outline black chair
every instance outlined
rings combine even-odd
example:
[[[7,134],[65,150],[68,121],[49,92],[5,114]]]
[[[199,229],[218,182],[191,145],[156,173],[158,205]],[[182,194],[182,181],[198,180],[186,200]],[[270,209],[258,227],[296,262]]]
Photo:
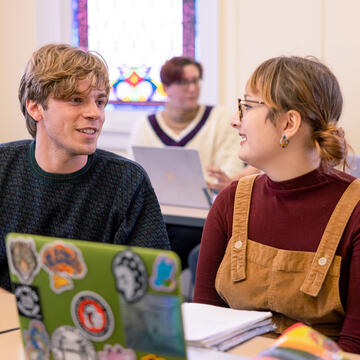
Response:
[[[188,264],[191,274],[191,280],[193,288],[194,288],[196,275],[196,271],[199,253],[200,248],[200,244],[199,244],[193,248],[190,252],[188,256]]]

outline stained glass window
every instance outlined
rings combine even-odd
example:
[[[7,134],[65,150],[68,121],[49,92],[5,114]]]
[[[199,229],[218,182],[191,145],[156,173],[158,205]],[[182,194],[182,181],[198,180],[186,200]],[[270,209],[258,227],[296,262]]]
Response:
[[[73,12],[73,39],[74,45],[99,52],[107,62],[109,69],[111,86],[110,103],[124,105],[162,105],[166,97],[159,76],[160,68],[166,60],[174,56],[185,55],[195,57],[195,0],[129,0],[125,1],[113,0],[72,0]]]

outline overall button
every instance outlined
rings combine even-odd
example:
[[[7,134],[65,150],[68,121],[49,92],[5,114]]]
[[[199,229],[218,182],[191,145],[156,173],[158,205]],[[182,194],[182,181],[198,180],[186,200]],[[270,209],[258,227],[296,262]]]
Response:
[[[318,264],[322,266],[323,266],[327,263],[327,259],[324,257],[322,257],[318,260]]]
[[[241,242],[240,240],[236,242],[234,246],[237,250],[238,249],[242,247],[242,240]]]

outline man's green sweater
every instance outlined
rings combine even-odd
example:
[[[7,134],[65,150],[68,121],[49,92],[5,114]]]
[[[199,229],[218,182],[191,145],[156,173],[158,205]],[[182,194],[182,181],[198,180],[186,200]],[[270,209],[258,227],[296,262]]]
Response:
[[[87,164],[79,171],[69,174],[54,174],[45,172],[37,165],[34,154],[36,141],[25,140],[0,145],[0,287],[10,289],[4,238],[8,232],[27,233],[109,243],[166,249],[170,248],[169,242],[157,199],[146,173],[139,165],[118,155],[98,149],[93,155],[89,156]]]

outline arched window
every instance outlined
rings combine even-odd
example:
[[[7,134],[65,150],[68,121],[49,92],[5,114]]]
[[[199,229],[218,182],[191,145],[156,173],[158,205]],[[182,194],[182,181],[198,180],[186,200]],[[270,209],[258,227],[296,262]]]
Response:
[[[110,80],[112,88],[110,96],[110,104],[118,105],[162,105],[166,97],[159,77],[160,67],[166,60],[174,56],[185,55],[195,58],[195,12],[196,0],[130,0],[126,1],[110,0],[72,0],[74,45],[99,52],[104,58],[109,66]]]

